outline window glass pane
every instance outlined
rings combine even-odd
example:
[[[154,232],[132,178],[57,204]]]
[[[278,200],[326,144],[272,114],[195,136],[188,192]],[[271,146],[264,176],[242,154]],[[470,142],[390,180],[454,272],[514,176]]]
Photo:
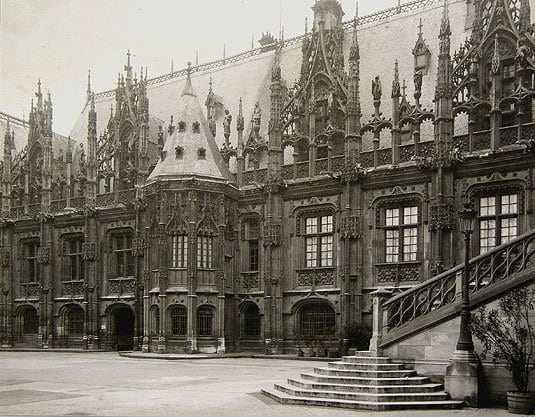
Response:
[[[404,218],[403,223],[406,224],[417,224],[418,222],[418,210],[417,206],[411,206],[409,207],[404,207],[403,212],[404,210]]]
[[[386,262],[398,262],[399,258],[399,230],[386,230],[386,237],[385,241],[386,245]]]
[[[496,224],[495,220],[480,220],[480,253],[483,253],[496,246]]]
[[[333,243],[333,235],[323,236],[319,239],[321,239],[321,245],[320,249],[321,257],[321,266],[332,266]]]
[[[259,247],[258,240],[250,240],[249,243],[249,270],[251,271],[255,271],[259,270]]]
[[[518,194],[514,194],[510,195],[505,195],[501,197],[501,214],[515,214],[518,212],[517,195]]]
[[[488,216],[495,215],[496,213],[495,206],[496,208],[496,197],[484,197],[480,198],[480,215],[483,216]]]
[[[417,261],[417,227],[412,227],[410,228],[405,228],[403,231],[403,261]]]
[[[321,232],[326,233],[332,232],[333,228],[333,216],[324,216],[322,217],[321,218]]]
[[[501,238],[501,244],[505,243],[517,237],[517,218],[516,217],[510,218],[501,219],[501,232],[500,230]]]
[[[178,236],[174,235],[172,237],[172,267],[178,267],[178,250],[179,252],[178,243]]]
[[[318,237],[315,236],[311,237],[307,237],[305,241],[306,251],[306,267],[316,267],[317,265],[317,238]]]
[[[394,208],[396,209],[386,209],[385,217],[386,221],[386,226],[395,226],[399,225],[399,208]]]
[[[315,217],[311,217],[313,218],[306,218],[306,230],[305,232],[306,234],[317,233],[317,218]]]

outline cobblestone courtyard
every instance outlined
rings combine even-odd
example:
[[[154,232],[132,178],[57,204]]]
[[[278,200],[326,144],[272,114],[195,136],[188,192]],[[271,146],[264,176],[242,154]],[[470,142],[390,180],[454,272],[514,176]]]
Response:
[[[163,360],[144,360],[120,357],[115,353],[0,352],[0,415],[132,416],[253,416],[257,417],[302,416],[369,416],[386,415],[394,417],[401,416],[508,416],[507,410],[472,409],[436,411],[407,411],[379,413],[318,407],[284,406],[262,396],[259,392],[262,387],[268,387],[317,366],[317,362],[266,359],[236,358],[167,361]]]

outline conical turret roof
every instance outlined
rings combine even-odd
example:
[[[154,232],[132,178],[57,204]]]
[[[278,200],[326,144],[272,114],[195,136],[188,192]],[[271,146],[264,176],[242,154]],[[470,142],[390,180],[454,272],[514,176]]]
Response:
[[[159,159],[156,166],[147,180],[180,178],[187,177],[195,177],[218,181],[230,181],[231,176],[214,139],[192,85],[189,72],[187,81],[179,101],[174,130],[165,143],[162,154]]]

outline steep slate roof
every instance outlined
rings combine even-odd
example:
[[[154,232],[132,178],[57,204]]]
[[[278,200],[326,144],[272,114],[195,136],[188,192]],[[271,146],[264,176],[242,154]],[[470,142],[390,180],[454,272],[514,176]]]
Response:
[[[386,118],[391,117],[391,84],[393,79],[395,59],[399,61],[400,80],[407,80],[407,95],[410,102],[414,105],[413,90],[414,58],[411,52],[418,38],[420,17],[423,22],[423,36],[431,51],[431,60],[428,74],[423,76],[421,106],[432,110],[437,71],[439,42],[438,37],[443,5],[441,1],[430,4],[422,2],[422,6],[369,22],[366,17],[361,18],[363,23],[358,28],[361,61],[360,70],[360,93],[363,123],[370,119],[374,111],[370,84],[377,74],[381,78],[383,89],[381,111]],[[255,103],[258,102],[262,112],[260,135],[267,135],[270,109],[270,78],[274,57],[274,50],[233,61],[229,59],[217,65],[206,65],[207,69],[198,71],[194,66],[191,78],[196,87],[202,106],[208,93],[211,79],[214,93],[222,98],[224,108],[229,110],[233,117],[230,140],[231,145],[237,146],[236,120],[238,113],[239,98],[242,97],[245,122],[244,141],[248,138],[251,127],[251,119]],[[169,74],[153,82],[149,81],[147,92],[150,103],[150,114],[161,120],[169,121],[172,114],[176,117],[174,105],[177,91],[184,87],[187,77]],[[291,86],[299,77],[302,59],[301,42],[288,40],[288,44],[282,48],[280,60],[282,78]],[[449,8],[452,30],[451,44],[454,51],[469,36],[470,31],[465,29],[466,17],[466,0],[450,0]],[[102,132],[106,125],[110,106],[115,100],[115,95],[111,92],[97,94],[96,108],[98,116],[98,131]],[[71,137],[80,142],[86,142],[87,112],[85,108],[71,133]],[[217,132],[215,138],[220,147],[224,142],[222,122],[225,114],[221,111],[216,118]],[[352,35],[351,24],[346,26],[344,41],[344,54],[347,61]],[[151,141],[158,142],[153,136],[158,133],[150,128]],[[427,138],[422,130],[422,140],[431,140],[432,136]],[[165,130],[168,122],[162,124]]]
[[[149,182],[157,179],[193,177],[221,181],[230,181],[230,174],[218,149],[192,85],[189,73],[186,83],[178,103],[178,109],[176,115],[174,132],[167,138],[163,150],[163,154],[148,178]],[[177,150],[181,150],[181,156],[177,158]],[[184,124],[184,129],[181,128],[180,124]],[[198,155],[203,152],[203,156]]]

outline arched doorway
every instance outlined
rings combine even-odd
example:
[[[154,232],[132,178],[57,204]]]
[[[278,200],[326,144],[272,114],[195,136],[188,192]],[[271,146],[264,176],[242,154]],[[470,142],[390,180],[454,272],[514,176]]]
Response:
[[[36,347],[38,342],[39,320],[37,310],[32,306],[24,306],[20,308],[16,317],[17,323],[16,342],[19,346],[30,347]]]
[[[121,306],[113,310],[112,317],[112,333],[114,340],[114,345],[118,351],[133,350],[134,328],[135,321],[134,314],[131,308],[127,306]]]

